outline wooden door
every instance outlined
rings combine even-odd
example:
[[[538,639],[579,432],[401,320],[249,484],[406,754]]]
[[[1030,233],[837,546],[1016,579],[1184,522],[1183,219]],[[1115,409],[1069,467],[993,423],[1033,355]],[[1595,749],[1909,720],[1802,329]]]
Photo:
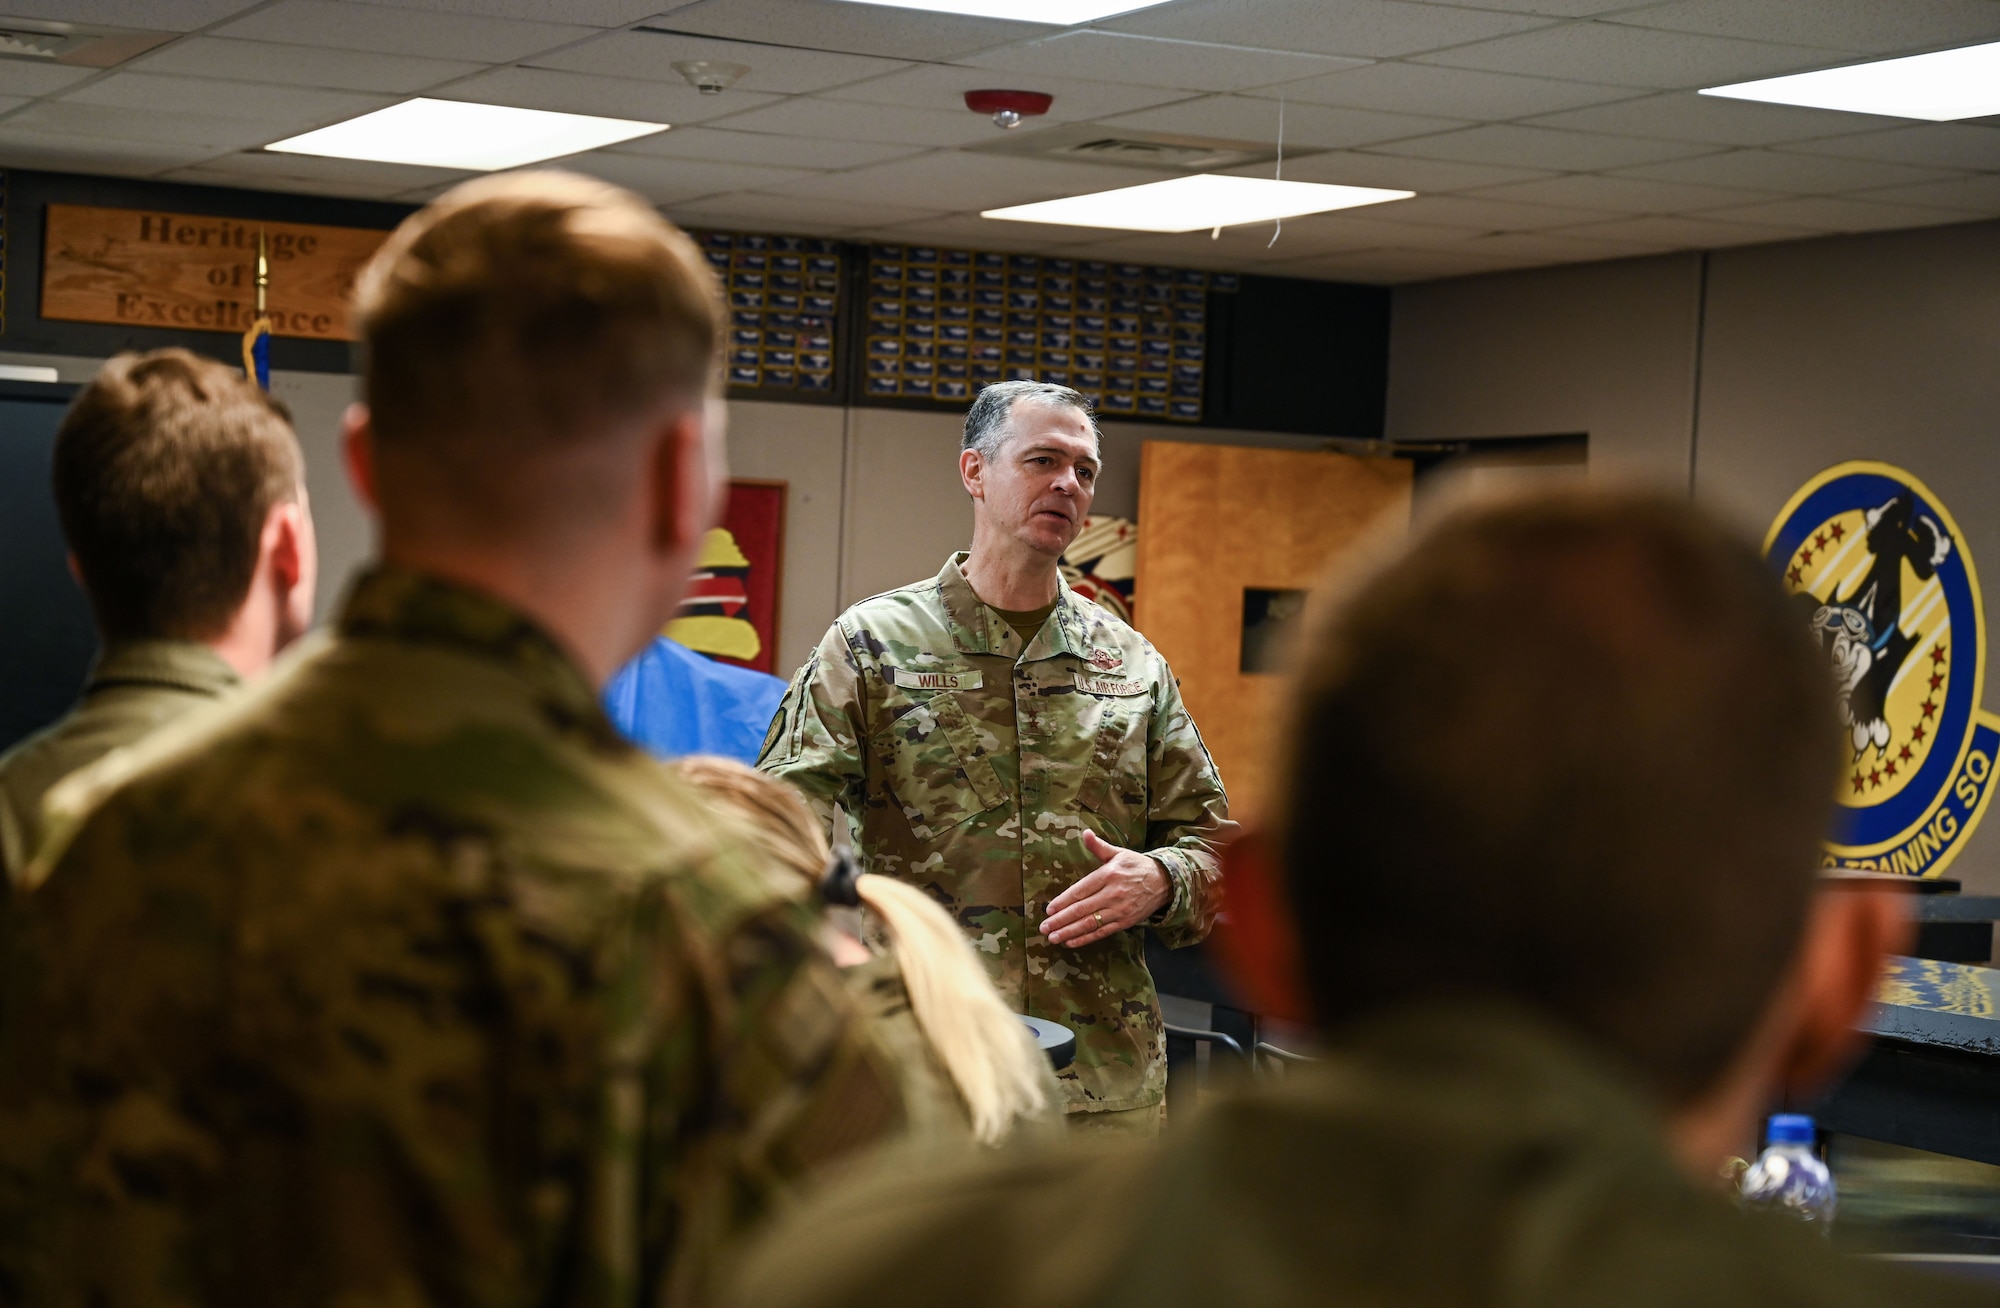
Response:
[[[1408,529],[1413,467],[1407,460],[1153,440],[1144,445],[1141,462],[1135,597],[1137,626],[1162,651],[1180,680],[1185,703],[1214,756],[1238,820],[1261,818],[1270,797],[1272,753],[1284,715],[1279,696],[1285,678],[1257,657],[1266,628],[1253,615],[1287,609],[1366,537]]]

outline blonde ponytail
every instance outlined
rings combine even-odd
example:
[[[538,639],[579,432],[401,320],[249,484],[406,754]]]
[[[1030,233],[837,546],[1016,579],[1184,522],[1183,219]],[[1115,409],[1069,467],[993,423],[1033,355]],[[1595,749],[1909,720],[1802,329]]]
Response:
[[[1020,1121],[1043,1115],[1054,1109],[1051,1080],[1043,1057],[1026,1027],[998,996],[980,961],[950,916],[921,890],[881,875],[863,874],[852,883],[863,905],[877,917],[891,941],[916,1023],[965,1104],[976,1140],[996,1144]],[[818,886],[833,859],[825,835],[801,796],[791,786],[727,758],[692,755],[675,761],[674,770],[746,819],[759,846],[776,860]]]

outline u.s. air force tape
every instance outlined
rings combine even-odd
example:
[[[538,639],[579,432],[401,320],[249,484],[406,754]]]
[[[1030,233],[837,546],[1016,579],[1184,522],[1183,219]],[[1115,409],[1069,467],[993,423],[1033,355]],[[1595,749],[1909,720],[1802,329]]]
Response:
[[[949,671],[918,671],[892,667],[882,669],[889,684],[910,689],[937,690],[967,690],[982,688],[982,673],[977,670]]]
[[[1093,677],[1079,672],[1076,677],[1077,688],[1084,693],[1108,696],[1135,696],[1145,693],[1147,687],[1144,681]]]

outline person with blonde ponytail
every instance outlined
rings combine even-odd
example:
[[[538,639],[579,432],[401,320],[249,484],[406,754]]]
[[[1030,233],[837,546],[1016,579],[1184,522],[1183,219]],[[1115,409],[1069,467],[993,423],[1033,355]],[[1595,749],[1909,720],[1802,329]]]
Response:
[[[831,925],[826,945],[903,1066],[911,1125],[917,1131],[967,1128],[981,1144],[997,1145],[1022,1123],[1060,1120],[1060,1092],[1047,1062],[1022,1021],[1006,1007],[955,922],[921,890],[883,876],[859,873],[845,856],[835,858],[821,826],[792,786],[728,758],[691,755],[674,761],[673,769],[744,822],[749,838],[768,855],[782,874],[796,874],[833,906],[859,907],[878,924],[888,950],[878,954],[847,930]],[[955,1105],[950,1122],[926,1120],[925,1105]]]

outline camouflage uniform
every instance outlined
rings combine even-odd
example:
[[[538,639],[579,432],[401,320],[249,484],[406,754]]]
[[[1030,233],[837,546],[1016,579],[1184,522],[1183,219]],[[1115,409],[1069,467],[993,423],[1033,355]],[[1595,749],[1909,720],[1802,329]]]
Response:
[[[44,884],[19,900],[0,998],[0,1298],[38,1304],[589,1304],[685,1302],[709,1277],[717,1247],[754,1221],[791,1180],[900,1126],[895,1075],[812,936],[817,920],[770,882],[702,801],[615,732],[579,670],[540,629],[498,601],[409,573],[383,569],[359,582],[337,631],[183,738],[161,747],[76,830]]]
[[[237,674],[215,651],[198,643],[174,640],[136,640],[110,643],[92,669],[78,706],[56,723],[0,755],[0,875],[0,882],[18,881],[42,839],[42,798],[58,781],[113,750],[136,741],[190,710],[213,702],[241,685]]]
[[[1098,865],[1080,840],[1086,826],[1112,844],[1148,853],[1165,869],[1173,896],[1151,925],[1171,947],[1203,940],[1219,905],[1218,843],[1232,828],[1221,783],[1164,659],[1137,632],[1061,584],[1057,609],[1028,644],[965,581],[959,553],[934,579],[864,601],[841,616],[795,678],[765,743],[759,766],[794,783],[827,814],[838,804],[849,815],[866,870],[902,878],[928,891],[953,913],[980,953],[1004,998],[1020,1011],[1066,1024],[1079,1036],[1076,1062],[1061,1074],[1070,1112],[1145,1109],[1163,1101],[1165,1071],[1163,1020],[1137,928],[1079,949],[1049,943],[1037,930],[1051,900]]]
[[[1338,1304],[1378,1308],[1993,1308],[1996,1286],[1926,1277],[1910,1267],[1841,1253],[1817,1230],[1789,1218],[1739,1212],[1726,1194],[1692,1183],[1670,1154],[1657,1101],[1569,1034],[1516,1008],[1479,1002],[1408,1007],[1343,1035],[1329,1059],[1216,1101],[1156,1150],[1086,1151],[1077,1147],[1015,1151],[915,1170],[873,1165],[815,1199],[760,1246],[731,1302],[743,1308],[1218,1308],[1317,1308]],[[966,1240],[977,1239],[1006,1256],[969,1257]]]

